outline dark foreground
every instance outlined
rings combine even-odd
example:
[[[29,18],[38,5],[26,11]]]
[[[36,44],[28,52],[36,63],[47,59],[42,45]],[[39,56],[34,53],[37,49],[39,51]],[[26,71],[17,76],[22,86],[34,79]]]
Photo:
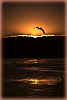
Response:
[[[26,37],[22,38],[24,37],[5,38],[1,39],[3,40],[3,75],[3,85],[2,90],[3,88],[2,95],[5,98],[12,98],[16,97],[25,98],[63,98],[65,93],[65,73],[64,65],[65,61],[64,56],[64,43],[65,37],[61,37],[60,36],[56,37],[44,37],[38,38]]]
[[[64,87],[65,82],[64,79],[65,81],[64,66],[65,68],[64,63],[64,59],[62,58],[54,58],[46,59],[42,59],[36,58],[38,59],[30,58],[24,58],[26,59],[18,58],[5,58],[7,59],[3,59],[3,87],[2,96],[5,98],[14,98],[18,97],[23,98],[63,98],[65,93],[64,90],[65,92],[65,87]]]
[[[1,39],[3,40],[3,57],[6,58],[64,58],[64,48],[65,44],[64,46],[65,42],[64,44],[65,37],[63,36],[57,36],[59,37],[55,36],[53,37],[42,37],[38,38],[26,37],[17,37],[9,38],[5,38]]]

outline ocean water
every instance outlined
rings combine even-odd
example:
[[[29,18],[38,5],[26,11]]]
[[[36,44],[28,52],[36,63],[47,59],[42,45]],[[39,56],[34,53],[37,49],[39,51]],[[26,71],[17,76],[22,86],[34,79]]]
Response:
[[[16,97],[23,98],[54,98],[58,97],[60,98],[64,97],[65,85],[65,68],[64,59],[62,58],[53,58],[47,59],[49,58],[45,59],[46,58],[42,59],[38,58],[39,59],[33,58],[23,58],[25,59],[19,58],[6,58],[8,59],[3,59],[3,64],[2,73],[3,71],[2,80],[3,80],[2,83],[3,83],[2,90],[2,96],[5,98],[12,98]]]

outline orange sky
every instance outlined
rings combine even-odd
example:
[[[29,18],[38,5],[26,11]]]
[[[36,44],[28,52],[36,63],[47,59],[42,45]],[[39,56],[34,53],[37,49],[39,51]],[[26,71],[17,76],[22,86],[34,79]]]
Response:
[[[39,35],[43,35],[43,32],[37,29],[33,29],[38,26],[43,28],[45,30],[46,34],[51,34],[49,33],[56,34],[64,34],[65,30],[64,24],[65,18],[64,19],[65,15],[65,11],[64,13],[65,8],[64,10],[65,6],[64,3],[43,3],[39,2],[41,3],[3,3],[3,34],[5,35],[20,34],[26,34]]]

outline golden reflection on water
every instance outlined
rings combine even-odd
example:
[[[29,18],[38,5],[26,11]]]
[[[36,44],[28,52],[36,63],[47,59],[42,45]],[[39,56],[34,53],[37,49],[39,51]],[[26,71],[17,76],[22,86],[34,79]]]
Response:
[[[9,81],[13,81],[24,82],[29,84],[38,85],[54,85],[58,83],[59,82],[61,82],[61,78],[59,77],[55,78],[57,77],[51,77],[53,78],[49,77],[49,78],[40,79],[32,78],[23,79],[19,79],[13,80],[13,79]]]
[[[41,59],[28,59],[26,60],[22,63],[31,64],[40,63],[47,62],[47,60]]]
[[[29,60],[23,62],[25,63],[38,63],[38,60],[36,59],[33,59]]]
[[[30,84],[38,84],[39,81],[36,79],[32,79],[28,80],[33,83]]]

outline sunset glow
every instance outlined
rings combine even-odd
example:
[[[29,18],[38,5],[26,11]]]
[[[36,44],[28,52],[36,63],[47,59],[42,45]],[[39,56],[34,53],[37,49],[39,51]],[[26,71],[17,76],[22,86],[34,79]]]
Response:
[[[5,2],[5,0],[4,0],[2,4],[2,29],[2,34],[0,38],[3,42],[2,43],[2,58],[3,66],[2,66],[4,70],[3,71],[3,78],[2,76],[3,84],[3,92],[2,96],[5,98],[28,98],[32,99],[37,98],[64,98],[65,96],[65,92],[64,94],[65,88],[64,90],[65,86],[64,84],[65,82],[65,51],[65,44],[66,36],[67,36],[65,31],[66,26],[65,25],[65,9],[66,11],[65,4],[66,6],[65,2],[54,2],[52,1],[46,2],[43,0],[43,2],[34,2],[28,1],[30,2],[25,1],[19,2]]]
[[[4,3],[3,8],[3,21],[4,19],[3,23],[4,21],[3,26],[3,34],[6,35],[17,35],[18,33],[22,35],[22,34],[26,35],[39,36],[43,35],[43,32],[41,30],[35,29],[33,28],[38,27],[42,27],[44,29],[45,33],[49,35],[48,33],[52,33],[52,36],[54,32],[55,33],[58,35],[58,34],[62,34],[63,36],[65,28],[64,27],[64,4],[62,3],[13,3],[15,4],[11,3]]]

